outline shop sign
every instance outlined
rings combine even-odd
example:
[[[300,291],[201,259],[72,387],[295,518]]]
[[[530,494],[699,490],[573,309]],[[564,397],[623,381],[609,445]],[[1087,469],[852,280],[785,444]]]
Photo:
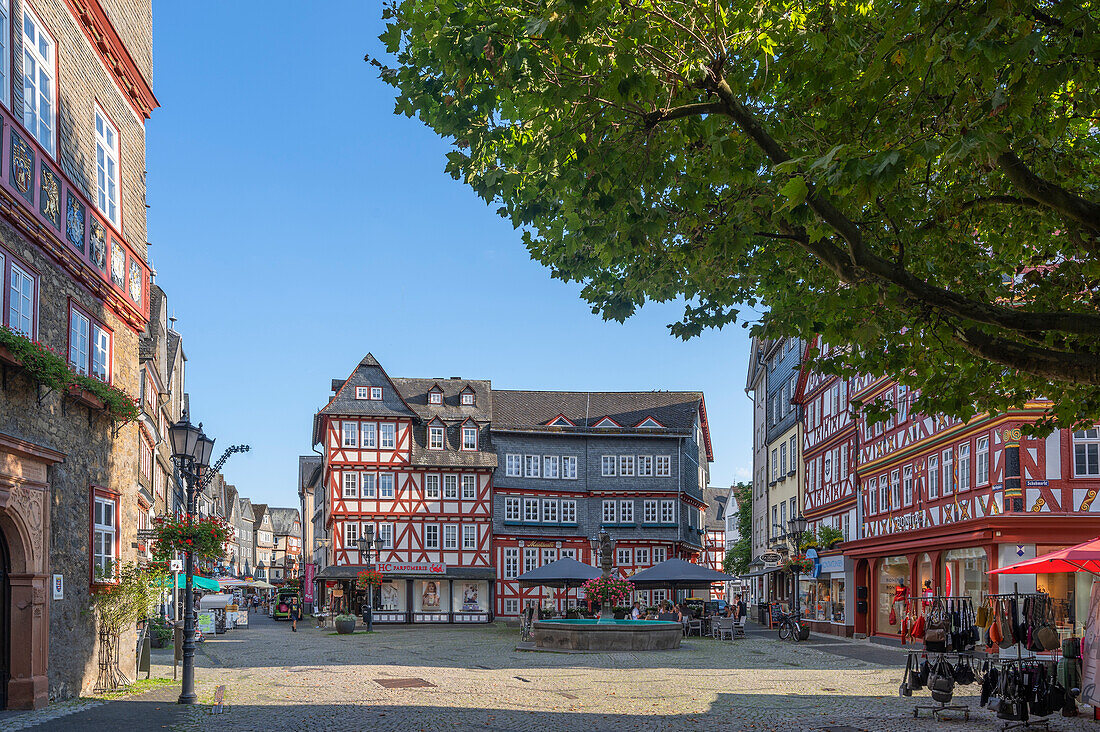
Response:
[[[778,567],[781,560],[781,555],[777,552],[765,552],[761,554],[761,560],[766,568],[771,568]]]
[[[443,575],[446,571],[446,564],[439,562],[381,562],[376,564],[378,571],[384,574],[400,574],[417,573],[438,574]]]
[[[304,572],[303,583],[304,593],[303,602],[310,603],[314,602],[314,583],[315,565],[312,563],[306,563],[303,568]]]
[[[197,628],[205,635],[214,635],[216,631],[215,624],[215,614],[211,611],[197,612]]]
[[[844,573],[844,559],[843,555],[828,556],[819,557],[820,572],[823,574],[840,573]]]
[[[1026,487],[1045,487],[1049,486],[1049,480],[1026,480]]]
[[[922,528],[925,526],[925,514],[923,510],[919,510],[904,515],[893,517],[891,521],[891,532],[895,533]]]
[[[557,544],[555,542],[545,541],[529,541],[524,544],[525,547],[530,548],[556,548]]]

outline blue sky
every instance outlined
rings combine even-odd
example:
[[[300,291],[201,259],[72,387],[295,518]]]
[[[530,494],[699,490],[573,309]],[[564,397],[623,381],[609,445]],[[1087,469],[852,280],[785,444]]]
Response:
[[[579,287],[550,279],[549,271],[529,259],[517,232],[471,191],[442,173],[447,146],[416,120],[393,115],[393,95],[362,58],[381,53],[379,6],[365,2],[290,3],[154,3],[154,90],[161,104],[146,127],[150,256],[184,341],[193,419],[201,420],[220,448],[245,441],[253,452],[233,457],[224,471],[227,479],[255,501],[296,506],[297,455],[310,453],[312,414],[327,401],[331,377],[344,378],[369,350],[392,375],[490,378],[496,388],[605,390],[700,389],[705,392],[715,454],[712,485],[749,478],[751,465],[751,404],[743,392],[749,338],[739,326],[685,342],[670,336],[665,326],[680,315],[680,305],[650,305],[624,325],[604,322],[578,297]]]

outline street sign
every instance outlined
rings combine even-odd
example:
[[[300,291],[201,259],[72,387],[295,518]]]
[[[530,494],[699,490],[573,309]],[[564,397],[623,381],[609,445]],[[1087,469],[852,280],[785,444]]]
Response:
[[[183,571],[183,561],[180,559],[171,559],[170,562],[170,571],[174,573],[179,573]]]

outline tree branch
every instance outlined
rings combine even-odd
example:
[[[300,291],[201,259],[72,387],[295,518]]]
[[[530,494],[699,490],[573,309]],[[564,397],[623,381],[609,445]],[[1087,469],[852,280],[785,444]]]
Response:
[[[1029,197],[1094,231],[1100,232],[1100,204],[1089,201],[1053,183],[1039,177],[1025,165],[1023,161],[1012,152],[1007,150],[998,156],[997,163],[1008,179],[1019,189]]]
[[[1092,353],[1075,353],[1056,350],[1033,344],[1026,344],[992,336],[975,328],[965,328],[952,335],[952,339],[968,352],[981,358],[1054,381],[1073,381],[1100,386],[1100,360]]]
[[[724,105],[720,102],[700,102],[676,107],[657,110],[644,114],[642,119],[647,129],[651,129],[660,123],[691,116],[724,112]]]

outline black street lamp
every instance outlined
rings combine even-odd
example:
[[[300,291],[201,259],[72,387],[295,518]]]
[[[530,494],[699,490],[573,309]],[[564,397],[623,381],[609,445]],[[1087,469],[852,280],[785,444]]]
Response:
[[[356,541],[360,555],[361,562],[365,554],[368,570],[373,562],[373,552],[377,551],[379,559],[384,542],[381,536],[374,537],[374,527],[368,524],[364,529],[364,535]],[[367,586],[367,597],[366,620],[368,633],[373,631],[373,587]]]
[[[192,521],[196,511],[196,497],[206,487],[211,475],[219,470],[231,454],[238,452],[247,452],[250,448],[246,445],[235,445],[226,450],[211,470],[210,464],[215,440],[206,436],[200,423],[197,427],[191,424],[185,412],[180,421],[170,426],[168,430],[173,459],[185,483],[187,504],[187,522]],[[184,604],[183,653],[183,667],[182,688],[178,704],[195,704],[197,700],[194,684],[195,618],[193,589],[194,559],[192,552],[186,552],[185,565],[186,578]]]
[[[807,521],[803,515],[799,514],[789,519],[788,524],[789,531],[793,535],[795,550],[797,550],[807,526]],[[795,565],[794,574],[794,585],[793,600],[792,604],[797,617],[800,617],[799,585],[800,575],[797,564]]]

